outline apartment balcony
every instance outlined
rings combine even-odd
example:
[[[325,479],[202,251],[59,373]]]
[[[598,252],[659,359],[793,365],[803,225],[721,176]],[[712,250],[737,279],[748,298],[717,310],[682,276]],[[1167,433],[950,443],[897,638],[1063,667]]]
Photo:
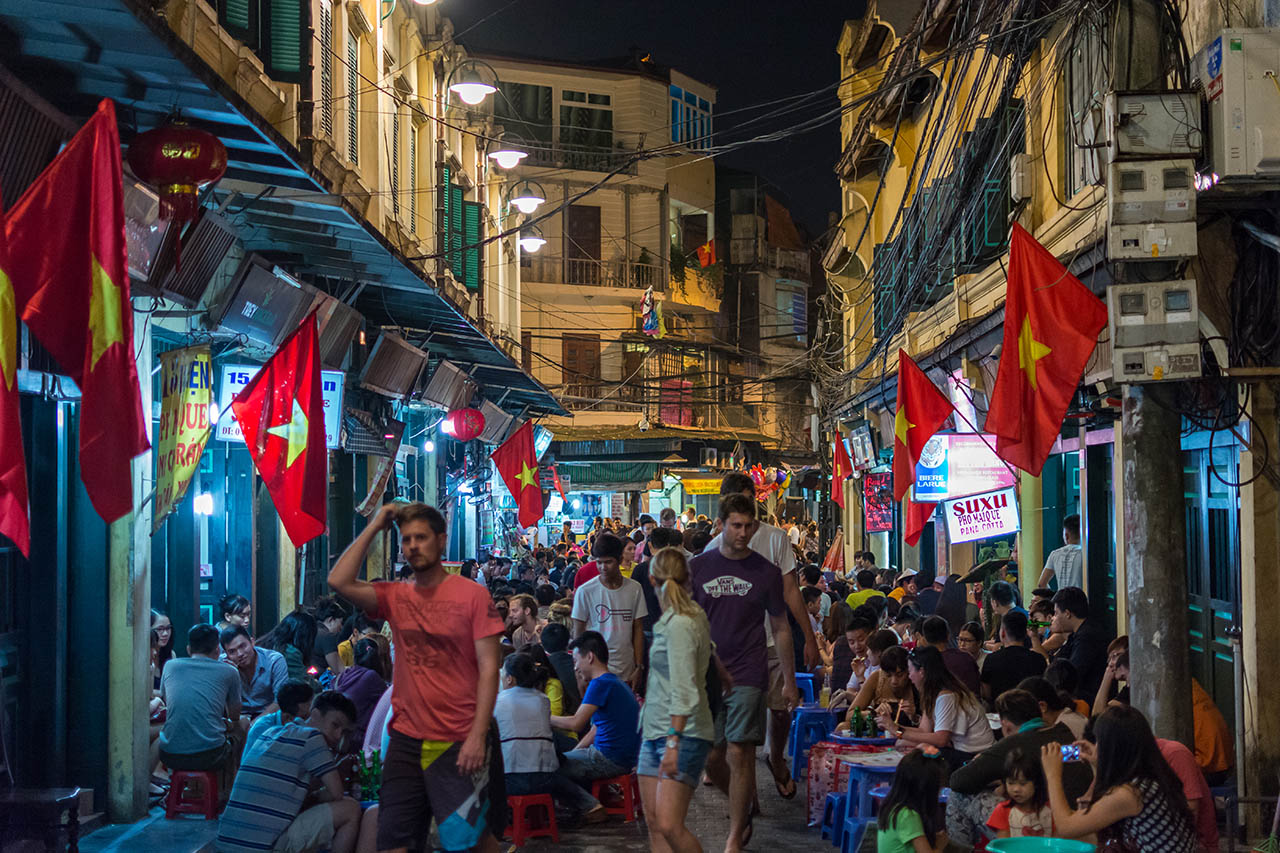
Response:
[[[633,159],[637,149],[619,143],[613,148],[553,143],[549,146],[538,146],[529,148],[529,156],[521,165],[528,166],[606,173],[614,172],[627,175],[636,175],[638,162]]]
[[[804,281],[808,281],[810,277],[810,259],[807,251],[770,247],[767,250],[767,265],[772,268]]]
[[[662,290],[666,282],[665,268],[661,264],[642,263],[620,259],[605,261],[587,258],[568,258],[548,256],[540,254],[523,256],[521,278],[526,282],[567,284],[600,287],[645,289],[649,287]]]

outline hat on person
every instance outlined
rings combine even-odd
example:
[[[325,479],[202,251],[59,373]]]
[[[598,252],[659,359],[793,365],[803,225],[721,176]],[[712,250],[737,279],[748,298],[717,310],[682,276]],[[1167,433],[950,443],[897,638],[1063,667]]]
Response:
[[[910,569],[905,569],[897,578],[897,582],[900,583],[904,582],[908,579],[914,577],[918,574],[916,570]]]

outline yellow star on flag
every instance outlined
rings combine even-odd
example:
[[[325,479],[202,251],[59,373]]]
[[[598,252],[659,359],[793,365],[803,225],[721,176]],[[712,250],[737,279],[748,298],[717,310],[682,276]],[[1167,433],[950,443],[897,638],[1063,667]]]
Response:
[[[1033,334],[1028,313],[1024,318],[1019,338],[1019,367],[1026,372],[1030,386],[1033,390],[1037,390],[1037,362],[1052,352],[1051,348],[1036,339]]]
[[[299,455],[306,449],[309,429],[308,420],[296,397],[293,401],[293,407],[291,420],[266,430],[269,435],[274,435],[285,440],[288,445],[286,467],[291,466]]]
[[[11,280],[4,271],[0,268],[0,371],[2,371],[6,388],[12,392],[14,386],[17,360],[16,345],[17,338],[15,298]]]
[[[905,408],[900,406],[897,410],[895,418],[895,426],[894,431],[897,438],[904,446],[908,446],[908,434],[909,430],[916,427],[916,424],[910,423],[906,414]]]
[[[113,282],[95,256],[93,259],[89,327],[92,338],[92,346],[90,370],[96,369],[96,364],[108,348],[113,344],[123,342],[123,324],[121,312],[121,304],[122,300],[120,287]]]
[[[535,479],[536,469],[530,467],[526,461],[522,461],[522,471],[517,475],[517,479],[522,483],[522,492],[525,487],[530,487],[535,485]]]

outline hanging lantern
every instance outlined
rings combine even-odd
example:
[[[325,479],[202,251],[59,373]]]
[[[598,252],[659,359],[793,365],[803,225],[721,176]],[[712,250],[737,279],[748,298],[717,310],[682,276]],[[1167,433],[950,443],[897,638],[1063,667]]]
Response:
[[[486,421],[482,412],[475,408],[464,408],[450,412],[442,424],[442,430],[457,440],[465,442],[477,438],[484,430]]]
[[[198,191],[223,176],[227,166],[227,150],[219,139],[210,133],[190,126],[180,119],[171,118],[166,124],[141,134],[130,144],[127,159],[134,174],[160,192],[160,218],[186,223],[194,220],[199,208]]]

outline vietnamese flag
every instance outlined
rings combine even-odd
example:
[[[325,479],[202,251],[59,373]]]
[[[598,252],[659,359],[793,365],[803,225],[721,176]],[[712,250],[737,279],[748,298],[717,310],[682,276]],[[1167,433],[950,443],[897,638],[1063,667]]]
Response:
[[[953,410],[952,405],[942,394],[904,350],[900,349],[897,394],[897,405],[894,430],[895,438],[893,461],[894,499],[900,502],[915,480],[915,468],[924,446],[945,422]]]
[[[717,261],[715,242],[714,237],[705,244],[697,247],[696,251],[700,267],[705,268],[714,265]]]
[[[150,448],[136,369],[123,205],[121,152],[113,102],[103,99],[95,113],[9,211],[5,225],[11,253],[8,270],[19,316],[81,390],[79,433],[80,475],[95,509],[107,523],[133,510],[132,459]]]
[[[20,399],[16,383],[18,359],[17,340],[18,336],[14,290],[7,272],[9,268],[4,230],[0,227],[0,533],[8,537],[25,557],[29,557],[30,534],[28,490],[20,416]]]
[[[845,505],[844,486],[845,479],[853,473],[853,467],[846,450],[843,438],[837,429],[833,445],[833,470],[831,480],[831,492],[832,500],[843,509]]]
[[[568,505],[568,500],[556,467],[554,464],[550,466],[552,474],[554,487],[560,495],[564,503]]]
[[[917,503],[907,498],[906,504],[904,537],[907,545],[912,547],[916,546],[926,525],[933,515],[936,507],[936,502]]]
[[[317,324],[314,311],[281,345],[275,354],[236,396],[231,406],[254,462],[292,543],[298,547],[326,530],[327,456]]]
[[[517,503],[519,525],[523,528],[535,526],[544,513],[544,509],[539,481],[537,460],[534,450],[532,423],[527,420],[511,437],[493,452],[490,457],[494,463],[502,480]]]
[[[1016,467],[1038,476],[1060,432],[1065,414],[1107,318],[1106,306],[1027,231],[1015,223],[1012,228],[1002,350],[985,428],[996,436],[996,454]]]

